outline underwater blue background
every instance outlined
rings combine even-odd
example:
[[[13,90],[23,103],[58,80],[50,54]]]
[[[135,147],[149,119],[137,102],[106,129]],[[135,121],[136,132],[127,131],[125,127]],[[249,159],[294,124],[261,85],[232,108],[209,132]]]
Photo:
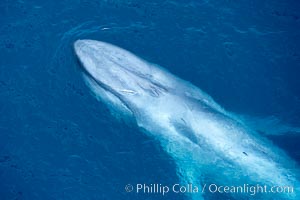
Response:
[[[0,180],[0,199],[125,199],[185,199],[184,195],[167,194],[167,196],[126,193],[124,188],[127,183],[175,183],[179,181],[175,169],[175,163],[161,148],[158,142],[140,132],[135,126],[116,120],[105,106],[94,98],[82,80],[80,67],[73,52],[73,42],[78,39],[95,39],[112,43],[131,51],[151,62],[159,64],[181,78],[190,81],[213,97],[217,102],[228,110],[245,115],[264,117],[275,116],[284,122],[299,127],[300,121],[300,0],[242,0],[238,1],[230,0],[217,1],[203,0],[151,1],[133,0],[129,1],[115,0],[76,0],[48,1],[18,0],[14,1],[2,0],[0,4]],[[279,146],[300,164],[299,136],[292,133],[280,136],[269,136]]]

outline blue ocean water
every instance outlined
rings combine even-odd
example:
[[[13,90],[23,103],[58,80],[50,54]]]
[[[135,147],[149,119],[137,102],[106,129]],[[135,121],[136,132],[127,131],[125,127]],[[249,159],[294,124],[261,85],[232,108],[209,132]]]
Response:
[[[93,1],[82,0],[42,1],[24,0],[12,1],[2,0],[0,4],[0,112],[0,199],[169,199],[186,199],[186,195],[170,194],[166,196],[156,195],[139,195],[125,192],[124,188],[127,183],[175,183],[179,181],[176,174],[174,161],[165,153],[154,139],[146,136],[133,125],[115,119],[104,105],[94,98],[82,80],[80,68],[73,51],[73,42],[78,39],[95,39],[115,44],[133,52],[149,61],[159,64],[181,78],[191,82],[211,95],[217,102],[228,110],[241,114],[262,117],[275,116],[283,122],[300,127],[300,2],[295,0],[251,1],[242,0],[238,1],[183,0],[149,1],[134,0],[130,1],[113,0]],[[274,143],[282,148],[295,160],[300,163],[299,135],[287,134],[278,136],[268,136]]]

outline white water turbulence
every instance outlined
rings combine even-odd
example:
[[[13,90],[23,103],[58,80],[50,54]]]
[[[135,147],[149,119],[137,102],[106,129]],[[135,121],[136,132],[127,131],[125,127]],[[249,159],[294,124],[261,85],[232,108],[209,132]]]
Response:
[[[192,84],[177,77],[161,67],[146,61],[123,49],[108,43],[91,40],[77,40],[74,44],[75,52],[84,69],[84,79],[95,95],[97,99],[107,104],[110,109],[124,116],[132,118],[140,129],[150,137],[158,141],[162,147],[176,163],[177,174],[182,182],[181,185],[190,183],[199,186],[199,192],[186,194],[188,199],[213,199],[214,195],[206,189],[204,193],[201,191],[205,184],[214,184],[226,186],[243,186],[243,184],[255,185],[257,184],[270,186],[294,186],[294,192],[290,193],[264,194],[260,193],[252,196],[248,193],[230,193],[225,195],[226,199],[297,199],[299,186],[298,166],[282,151],[265,138],[246,126],[238,116],[226,111],[207,94]]]

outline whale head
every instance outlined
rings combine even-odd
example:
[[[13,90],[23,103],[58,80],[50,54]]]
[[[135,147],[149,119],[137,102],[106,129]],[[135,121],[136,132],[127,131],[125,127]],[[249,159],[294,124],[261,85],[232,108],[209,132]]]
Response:
[[[114,45],[99,41],[91,40],[77,40],[74,44],[74,50],[84,70],[85,78],[96,92],[98,96],[108,95],[110,96],[109,101],[114,101],[116,98],[124,104],[128,105],[133,103],[133,101],[141,101],[150,100],[152,98],[157,98],[166,93],[168,83],[163,85],[162,83],[166,83],[166,79],[163,72],[151,64],[129,52]]]

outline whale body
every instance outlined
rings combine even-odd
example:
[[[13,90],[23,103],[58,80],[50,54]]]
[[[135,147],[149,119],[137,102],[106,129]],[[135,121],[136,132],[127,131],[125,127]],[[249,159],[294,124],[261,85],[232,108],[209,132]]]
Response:
[[[183,183],[200,185],[200,191],[204,188],[206,183],[229,185],[257,184],[270,186],[292,186],[296,191],[299,187],[297,165],[282,151],[265,138],[250,128],[236,115],[227,111],[214,101],[210,96],[194,85],[177,77],[158,65],[148,62],[128,51],[108,43],[92,40],[77,40],[74,44],[75,53],[84,69],[84,80],[98,99],[106,104],[112,110],[134,120],[136,124],[144,133],[158,141],[162,147],[176,163],[177,174]],[[197,194],[186,195],[192,199],[207,199],[211,197],[208,190]],[[293,193],[288,193],[273,194],[280,199],[298,199],[295,190]],[[239,199],[248,199],[250,194],[231,194],[226,198]],[[266,194],[261,194],[256,198],[267,199],[274,199],[274,195]]]

